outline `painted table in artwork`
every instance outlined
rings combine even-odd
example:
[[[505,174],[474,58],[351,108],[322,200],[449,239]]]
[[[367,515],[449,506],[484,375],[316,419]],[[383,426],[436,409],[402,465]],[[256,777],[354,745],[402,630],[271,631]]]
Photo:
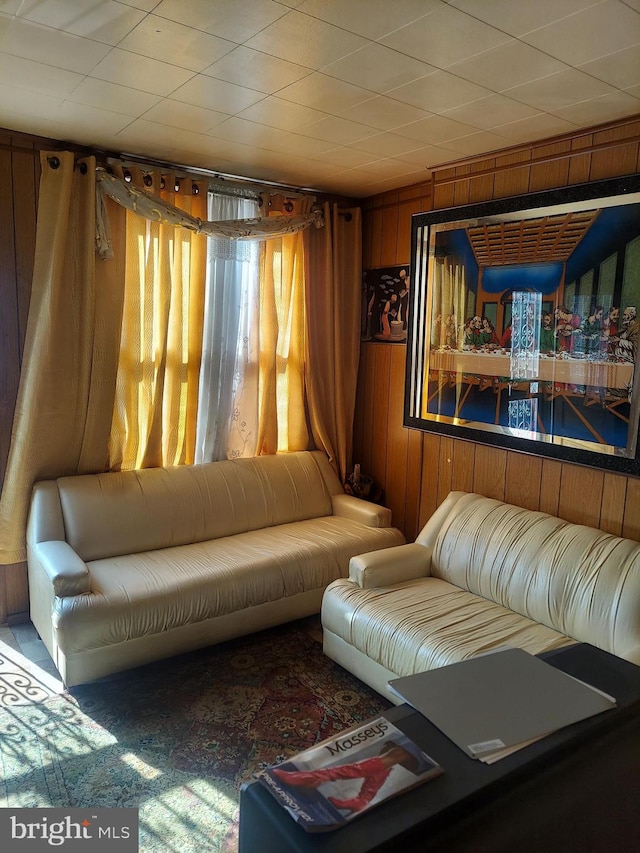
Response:
[[[590,387],[623,389],[629,387],[633,377],[634,366],[633,362],[620,362],[608,359],[592,359],[568,356],[563,354],[551,355],[541,354],[536,358],[527,360],[527,374],[516,372],[519,361],[513,359],[508,350],[486,351],[432,349],[429,354],[429,368],[449,373],[464,374],[477,374],[488,376],[521,378],[527,381],[548,381],[556,383],[583,385]]]

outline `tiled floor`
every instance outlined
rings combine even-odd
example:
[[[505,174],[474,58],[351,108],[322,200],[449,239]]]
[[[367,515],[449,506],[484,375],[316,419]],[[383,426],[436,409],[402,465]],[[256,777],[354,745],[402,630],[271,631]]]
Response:
[[[14,704],[41,701],[49,696],[63,691],[63,687],[56,669],[45,647],[31,623],[24,623],[12,626],[0,626],[0,706],[8,706]]]

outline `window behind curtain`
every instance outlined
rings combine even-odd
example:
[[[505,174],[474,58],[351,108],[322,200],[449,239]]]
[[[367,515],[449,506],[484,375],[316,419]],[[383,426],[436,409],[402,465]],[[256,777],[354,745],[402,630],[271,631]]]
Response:
[[[257,326],[258,294],[258,241],[244,241],[221,238],[208,238],[203,345],[200,375],[195,462],[205,462],[255,454],[258,410],[258,377],[257,373],[259,334]],[[258,200],[210,193],[208,200],[208,220],[225,220],[254,218],[259,215]]]

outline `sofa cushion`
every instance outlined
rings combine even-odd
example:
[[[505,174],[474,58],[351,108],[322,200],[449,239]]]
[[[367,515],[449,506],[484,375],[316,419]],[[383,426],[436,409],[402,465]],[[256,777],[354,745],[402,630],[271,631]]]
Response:
[[[323,588],[331,581],[345,574],[350,557],[357,553],[397,544],[402,541],[402,534],[394,528],[374,528],[336,516],[326,516],[203,542],[92,561],[88,565],[91,582],[91,593],[57,601],[54,617],[58,642],[68,652],[96,648],[154,634],[211,618],[237,612],[240,621],[244,609],[310,590]]]
[[[573,639],[508,609],[437,578],[428,577],[403,582],[393,586],[364,589],[346,579],[335,580],[328,588],[323,599],[322,616],[323,626],[387,670],[402,676],[447,665],[502,646],[511,645],[536,654],[573,643]]]
[[[318,453],[296,453],[192,465],[60,478],[57,482],[64,523],[65,538],[82,559],[86,561],[203,541],[272,526],[332,514],[331,493],[342,491],[338,478],[328,465],[321,468]]]
[[[629,638],[640,634],[640,543],[614,536],[597,529],[575,524],[541,512],[536,512],[474,494],[467,494],[460,498],[450,510],[439,531],[432,551],[431,574],[566,635],[617,653],[622,653],[629,647]]]

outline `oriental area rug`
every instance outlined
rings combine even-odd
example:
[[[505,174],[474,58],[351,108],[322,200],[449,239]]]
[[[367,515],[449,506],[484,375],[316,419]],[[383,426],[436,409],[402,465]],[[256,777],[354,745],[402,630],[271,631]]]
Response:
[[[304,620],[150,665],[56,695],[43,696],[36,685],[30,688],[22,674],[19,701],[11,701],[11,690],[5,691],[0,714],[0,807],[135,807],[139,809],[141,853],[194,853],[204,851],[236,852],[240,787],[259,768],[281,761],[390,707],[389,703],[322,654],[322,645]]]

